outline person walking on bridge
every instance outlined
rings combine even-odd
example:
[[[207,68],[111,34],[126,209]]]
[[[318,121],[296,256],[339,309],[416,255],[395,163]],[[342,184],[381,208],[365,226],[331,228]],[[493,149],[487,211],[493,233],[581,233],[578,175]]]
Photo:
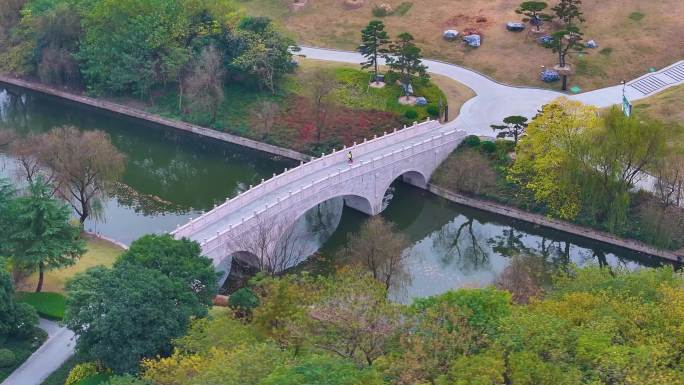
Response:
[[[353,156],[351,151],[349,151],[347,155],[348,160],[349,164],[352,164],[353,162]]]

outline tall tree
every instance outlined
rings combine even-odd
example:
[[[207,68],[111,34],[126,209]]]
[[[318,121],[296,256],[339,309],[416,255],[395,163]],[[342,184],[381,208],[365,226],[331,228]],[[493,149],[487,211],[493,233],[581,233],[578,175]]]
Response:
[[[148,268],[157,270],[173,279],[179,279],[185,286],[195,293],[201,302],[206,305],[211,305],[212,301],[218,290],[217,283],[218,276],[210,259],[201,255],[199,243],[185,239],[177,240],[165,233],[165,235],[146,235],[134,241],[126,252],[119,257],[115,266],[119,266],[126,263],[135,264]]]
[[[522,21],[529,22],[536,27],[536,30],[539,31],[543,21],[551,20],[552,16],[547,14],[542,11],[548,7],[548,5],[546,2],[538,1],[527,1],[520,4],[519,8],[515,12],[523,15],[526,17]]]
[[[329,112],[332,107],[333,101],[331,96],[339,84],[334,72],[328,69],[316,69],[306,79],[308,92],[314,112],[315,118],[317,143],[321,143],[323,130],[326,124],[327,117]]]
[[[413,42],[414,38],[411,34],[405,32],[399,35],[397,40],[390,45],[390,54],[392,55],[387,57],[387,65],[394,71],[399,72],[400,80],[404,87],[405,97],[409,96],[409,86],[416,75],[424,79],[428,78],[427,68],[422,62],[422,58],[421,49],[416,46]]]
[[[567,90],[567,79],[570,68],[566,60],[568,54],[575,52],[580,52],[584,49],[584,45],[582,42],[583,34],[578,27],[572,26],[559,31],[554,32],[551,36],[551,40],[543,45],[558,55],[558,67],[560,71],[564,71],[561,73],[562,81],[562,90]]]
[[[581,23],[585,21],[583,17],[583,13],[581,9],[582,0],[560,0],[558,4],[550,9],[554,12],[556,17],[564,23],[565,28],[573,27],[576,21]]]
[[[16,222],[10,227],[8,241],[9,253],[19,266],[38,271],[39,277],[36,292],[40,292],[43,286],[44,272],[48,270],[73,265],[76,261],[85,251],[84,242],[79,239],[80,227],[70,224],[70,212],[69,207],[51,197],[52,189],[39,179],[30,186],[30,195],[17,198],[16,205]]]
[[[221,56],[217,49],[213,46],[208,46],[203,48],[199,56],[195,61],[189,75],[185,80],[187,94],[192,108],[205,112],[209,112],[211,117],[210,124],[215,124],[218,108],[224,99],[223,84],[225,73]]]
[[[386,47],[390,41],[383,22],[379,20],[372,20],[361,32],[361,43],[359,50],[366,60],[360,64],[362,69],[373,67],[373,82],[377,81],[378,75],[378,59],[386,54],[388,51]]]
[[[184,335],[192,317],[206,315],[207,307],[201,303],[191,290],[179,281],[170,278],[159,271],[132,264],[125,263],[112,269],[101,267],[95,267],[69,281],[66,286],[67,304],[64,322],[77,336],[76,349],[92,359],[101,362],[118,373],[135,372],[142,358],[149,358],[161,354],[171,354],[171,340]]]
[[[252,30],[238,30],[236,38],[239,46],[243,48],[237,54],[232,61],[232,65],[256,77],[259,87],[264,86],[274,94],[276,93],[276,84],[277,80],[287,73],[291,72],[294,67],[290,47],[295,46],[294,42],[280,33],[279,33],[270,23],[262,29]]]
[[[124,169],[125,158],[111,142],[109,136],[101,131],[81,131],[73,127],[66,126],[54,129],[46,135],[43,163],[55,173],[55,182],[59,188],[58,192],[62,198],[69,202],[78,215],[82,224],[98,207],[110,188],[111,184],[119,179]]]
[[[359,232],[351,235],[348,239],[346,247],[341,252],[341,257],[346,258],[359,265],[365,270],[369,271],[373,277],[383,285],[386,291],[399,288],[410,280],[410,276],[406,270],[405,261],[408,255],[406,250],[410,244],[407,238],[402,234],[396,231],[394,225],[379,217],[373,217],[363,224]]]
[[[497,138],[503,138],[510,137],[514,138],[515,145],[517,145],[519,137],[523,134],[525,130],[528,125],[526,117],[522,116],[509,116],[503,119],[503,125],[491,125],[491,128],[495,131],[502,131],[497,134]]]
[[[178,49],[184,49],[184,43],[188,30],[188,21],[183,3],[175,0],[105,0],[92,2],[85,6],[82,24],[85,32],[77,56],[81,63],[81,71],[91,91],[97,93],[114,93],[131,92],[142,97],[149,96],[152,87],[171,77],[163,72],[172,66],[163,65],[170,60],[169,56],[175,56]]]

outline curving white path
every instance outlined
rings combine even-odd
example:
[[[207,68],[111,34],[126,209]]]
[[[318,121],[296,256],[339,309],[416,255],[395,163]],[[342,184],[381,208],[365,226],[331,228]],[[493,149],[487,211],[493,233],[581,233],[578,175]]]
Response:
[[[3,381],[1,385],[40,385],[51,373],[57,369],[68,359],[74,354],[75,340],[73,332],[65,327],[60,327],[56,322],[40,319],[39,327],[45,330],[48,334],[48,338],[44,344],[37,350],[18,368],[7,378]]]
[[[489,136],[493,134],[490,124],[500,124],[505,116],[520,115],[532,118],[541,106],[556,98],[563,96],[599,107],[606,107],[621,103],[622,93],[622,86],[618,85],[575,95],[570,95],[545,89],[512,86],[499,83],[484,75],[472,70],[456,65],[433,60],[423,60],[429,72],[447,77],[465,85],[473,90],[477,95],[463,105],[457,119],[445,125],[465,130],[471,134]],[[628,83],[626,90],[627,97],[632,101],[644,98],[667,88],[684,83],[684,78],[667,77],[668,70],[672,72],[679,68],[684,68],[684,60],[652,74],[646,74]],[[302,46],[298,53],[311,59],[358,64],[364,59],[360,53]],[[649,81],[653,77],[658,77],[665,80],[662,86],[646,94],[628,85],[642,81]]]

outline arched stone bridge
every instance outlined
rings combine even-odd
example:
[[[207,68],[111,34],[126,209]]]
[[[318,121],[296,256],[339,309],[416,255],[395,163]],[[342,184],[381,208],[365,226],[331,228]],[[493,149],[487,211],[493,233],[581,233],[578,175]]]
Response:
[[[215,266],[230,266],[230,256],[246,251],[234,242],[236,238],[253,236],[257,226],[275,219],[289,221],[290,225],[308,210],[325,201],[337,197],[343,197],[346,205],[369,215],[377,215],[382,211],[385,192],[393,181],[400,177],[406,182],[423,188],[437,167],[467,135],[465,131],[444,127],[439,122],[429,120],[337,151],[303,164],[265,181],[173,231],[174,238],[190,238],[200,244],[205,255],[213,259]],[[351,149],[354,159],[352,165],[347,162],[347,154]]]

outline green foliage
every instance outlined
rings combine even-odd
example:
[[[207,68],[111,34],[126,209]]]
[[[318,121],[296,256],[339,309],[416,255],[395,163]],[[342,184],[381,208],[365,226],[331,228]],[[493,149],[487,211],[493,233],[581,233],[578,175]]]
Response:
[[[603,55],[608,56],[613,52],[613,49],[610,47],[606,47],[599,50],[599,54]]]
[[[36,291],[41,291],[43,271],[72,265],[85,251],[85,242],[79,238],[81,228],[70,223],[71,211],[68,206],[52,197],[52,188],[44,183],[40,179],[30,185],[30,194],[16,198],[14,202],[14,209],[8,210],[14,223],[5,231],[6,241],[6,253],[11,255],[15,263],[27,269],[39,271],[39,282]]]
[[[511,298],[510,293],[490,288],[476,290],[464,289],[450,291],[440,295],[424,298],[419,298],[415,300],[412,306],[413,311],[420,312],[443,303],[459,308],[467,318],[470,326],[484,332],[488,335],[495,335],[502,319],[511,313]]]
[[[428,105],[426,109],[426,111],[430,116],[435,117],[439,116],[440,115],[440,111],[438,106],[432,105]]]
[[[16,296],[17,301],[32,306],[41,317],[53,320],[61,321],[63,319],[66,305],[66,297],[60,293],[44,292],[37,293],[25,292],[19,292]]]
[[[108,379],[111,377],[111,373],[98,373],[98,374],[85,378],[78,382],[73,385],[102,385],[106,384]]]
[[[633,20],[634,21],[638,21],[642,20],[645,16],[645,14],[641,12],[637,11],[635,11],[629,14],[629,19]]]
[[[418,114],[416,111],[411,109],[412,110],[407,110],[404,114],[404,116],[405,118],[410,120],[415,119],[417,118]]]
[[[176,240],[171,235],[166,234],[162,235],[146,235],[133,242],[127,251],[122,254],[115,263],[115,267],[125,264],[134,264],[147,268],[157,270],[172,279],[180,281],[182,285],[191,288],[201,302],[207,306],[211,305],[212,301],[218,290],[218,276],[210,259],[201,255],[201,250],[198,243],[187,239]]]
[[[99,373],[99,368],[97,364],[93,362],[84,362],[76,365],[69,373],[64,385],[75,385],[88,377],[92,377]]]
[[[14,289],[11,276],[7,270],[6,264],[4,258],[0,257],[0,342],[8,336],[16,336],[24,338],[31,336],[34,332],[35,326],[38,322],[38,318],[35,310],[28,305],[16,302],[14,295]]]
[[[142,97],[147,95],[153,85],[163,78],[174,78],[174,74],[168,71],[172,66],[176,68],[183,67],[177,61],[181,63],[188,61],[188,53],[182,42],[189,30],[183,7],[180,2],[173,0],[153,0],[141,2],[134,0],[100,0],[92,3],[83,16],[83,26],[85,33],[77,56],[82,64],[81,70],[91,91],[98,94],[131,92]]]
[[[248,288],[241,288],[230,295],[229,302],[229,307],[235,311],[239,313],[244,315],[249,316],[255,307],[256,308],[259,304],[259,300],[253,291]]]
[[[481,142],[480,138],[476,135],[469,135],[462,141],[461,146],[469,147],[471,148],[475,148],[480,146]]]
[[[496,152],[497,150],[497,146],[495,142],[489,141],[482,141],[480,147],[480,149],[484,152],[488,154],[492,154]]]
[[[473,355],[465,355],[458,358],[451,363],[448,375],[442,377],[437,381],[436,385],[505,385],[504,376],[506,368],[503,356],[499,353],[491,351]]]
[[[411,34],[405,32],[400,34],[396,40],[390,44],[389,51],[390,55],[386,57],[386,64],[392,71],[398,73],[400,81],[403,85],[409,85],[417,77],[422,80],[428,79],[427,68],[422,62],[422,54],[421,49],[416,46],[413,41],[414,39]]]
[[[386,47],[389,42],[389,38],[387,33],[384,29],[385,27],[383,22],[379,20],[372,20],[361,32],[361,40],[362,42],[358,49],[367,60],[361,63],[361,69],[373,67],[374,71],[374,78],[376,78],[378,74],[378,58],[386,54],[388,49]],[[378,9],[384,12],[384,8],[374,7],[373,11],[374,15]]]
[[[141,358],[170,353],[170,340],[185,334],[191,317],[206,315],[207,308],[188,287],[177,280],[173,280],[161,272],[128,263],[123,263],[112,269],[97,267],[78,275],[66,285],[68,297],[65,324],[78,335],[76,349],[118,373],[135,371]]]
[[[9,367],[14,365],[16,361],[16,356],[14,352],[8,349],[4,348],[0,348],[0,368],[4,368]]]
[[[128,374],[120,376],[113,376],[109,378],[106,382],[101,383],[101,385],[153,385],[149,381],[143,380]]]
[[[391,15],[391,13],[384,7],[378,5],[374,5],[372,11],[373,16],[376,17],[385,17]]]
[[[380,385],[384,384],[379,374],[371,369],[360,369],[351,362],[339,358],[323,355],[313,355],[300,358],[297,362],[291,365],[279,367],[259,384],[262,385]]]

